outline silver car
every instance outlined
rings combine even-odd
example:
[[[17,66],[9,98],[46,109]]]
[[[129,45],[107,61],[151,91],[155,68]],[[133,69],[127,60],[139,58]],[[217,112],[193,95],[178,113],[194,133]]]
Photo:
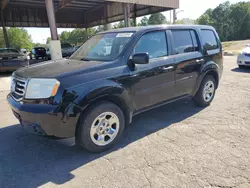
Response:
[[[20,68],[28,65],[28,60],[27,55],[24,54],[13,48],[0,48],[0,72],[3,72],[14,71]]]
[[[240,68],[244,68],[246,66],[250,66],[250,44],[247,44],[246,46],[238,56],[237,59],[237,63],[239,67]]]

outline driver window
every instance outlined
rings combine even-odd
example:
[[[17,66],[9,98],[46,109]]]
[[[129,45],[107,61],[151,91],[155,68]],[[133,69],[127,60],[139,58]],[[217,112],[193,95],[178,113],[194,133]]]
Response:
[[[134,54],[141,53],[148,53],[151,60],[152,59],[167,56],[168,54],[166,36],[165,31],[156,31],[158,32],[145,33],[147,34],[143,35],[135,47],[134,52]]]

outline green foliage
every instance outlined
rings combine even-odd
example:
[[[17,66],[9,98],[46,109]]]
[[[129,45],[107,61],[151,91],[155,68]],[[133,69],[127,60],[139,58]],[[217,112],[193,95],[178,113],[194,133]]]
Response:
[[[4,48],[5,47],[5,43],[4,38],[3,31],[4,30],[0,29],[0,48]]]
[[[149,25],[157,25],[167,23],[166,18],[162,13],[155,13],[157,14],[153,14],[149,17],[148,24]]]
[[[194,24],[195,22],[196,21],[188,18],[184,18],[180,20],[178,20],[177,19],[176,24]]]
[[[145,15],[141,20],[139,24],[137,25],[142,26],[147,26],[149,21],[149,20]]]
[[[250,2],[241,2],[231,5],[228,1],[226,2],[221,4],[217,7],[214,9],[209,9],[202,15],[198,18],[197,22],[198,24],[207,25],[212,25],[217,31],[222,41],[241,40],[249,39],[250,35]]]
[[[86,34],[86,30],[84,29],[75,29],[72,31],[63,31],[59,36],[60,41],[63,43],[69,43],[73,45],[80,45],[86,41],[88,36],[88,38],[89,38],[95,34],[97,33],[98,27],[96,30],[92,28],[89,28]],[[51,40],[50,36],[49,38],[48,36],[46,43],[48,44]]]
[[[46,45],[47,43],[48,45],[51,40],[51,37],[48,37],[46,41]]]
[[[21,28],[8,28],[7,31],[9,42],[11,47],[18,49],[20,49],[19,50],[24,48],[25,49],[30,50],[33,46],[32,42],[31,37],[25,29]],[[0,45],[1,47],[5,47],[4,37],[3,36],[3,32],[1,28],[0,35]]]

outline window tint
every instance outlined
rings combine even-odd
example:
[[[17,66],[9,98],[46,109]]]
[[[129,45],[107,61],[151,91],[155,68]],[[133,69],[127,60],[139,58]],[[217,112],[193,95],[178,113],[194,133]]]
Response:
[[[201,36],[204,43],[203,46],[205,50],[211,50],[218,49],[219,46],[217,40],[213,31],[211,30],[202,30],[201,32]]]
[[[137,44],[134,51],[135,55],[137,53],[148,53],[150,58],[151,59],[156,58],[163,57],[168,55],[167,45],[165,31],[160,31],[158,32],[153,32],[143,35]]]
[[[173,47],[176,54],[180,54],[184,53],[193,52],[198,50],[197,47],[198,47],[197,40],[194,41],[194,44],[192,40],[192,35],[190,31],[188,30],[172,30],[173,43]],[[195,33],[193,33],[194,37],[194,39],[196,38],[195,35]]]
[[[196,35],[195,31],[191,30],[190,32],[191,34],[193,43],[194,51],[199,51],[199,47],[197,39],[197,35]]]

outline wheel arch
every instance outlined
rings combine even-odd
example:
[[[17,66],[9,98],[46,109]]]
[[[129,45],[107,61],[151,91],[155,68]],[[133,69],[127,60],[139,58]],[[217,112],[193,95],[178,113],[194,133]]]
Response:
[[[122,111],[124,115],[125,119],[125,124],[129,124],[132,122],[133,110],[134,109],[128,93],[124,88],[109,88],[109,90],[106,90],[105,93],[99,94],[101,95],[96,95],[96,93],[98,91],[93,91],[82,99],[81,101],[82,102],[78,104],[82,109],[81,115],[80,115],[76,125],[75,134],[77,133],[79,126],[79,122],[82,116],[85,116],[91,108],[92,106],[105,101],[110,102],[118,106]],[[100,92],[100,88],[95,90],[99,90]],[[94,93],[95,97],[93,97],[92,93],[93,95]]]
[[[209,62],[201,69],[200,76],[198,77],[196,87],[194,91],[193,90],[193,95],[195,95],[199,89],[203,79],[208,75],[209,75],[213,76],[216,82],[216,89],[218,88],[219,84],[220,77],[219,76],[219,71],[218,73],[219,68],[217,64],[214,62],[211,61]]]

